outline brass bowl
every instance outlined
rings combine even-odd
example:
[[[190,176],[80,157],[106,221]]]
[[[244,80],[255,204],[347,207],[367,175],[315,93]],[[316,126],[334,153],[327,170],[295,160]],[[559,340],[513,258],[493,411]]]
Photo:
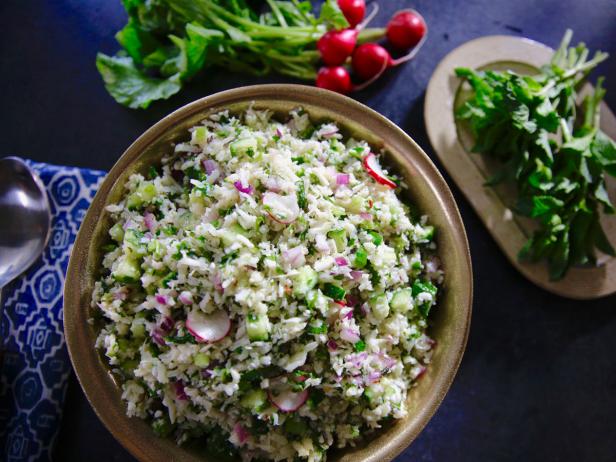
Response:
[[[367,141],[376,149],[384,148],[387,153],[385,160],[405,181],[409,188],[404,195],[424,213],[437,228],[438,250],[446,276],[440,301],[433,313],[431,334],[438,342],[431,365],[416,387],[409,392],[409,416],[384,428],[358,447],[330,452],[328,459],[334,461],[382,462],[391,460],[400,453],[415,439],[434,413],[451,385],[464,351],[470,324],[472,297],[472,268],[465,230],[454,199],[446,183],[433,164],[419,146],[399,128],[383,116],[350,98],[312,87],[295,85],[258,85],[230,90],[200,99],[177,110],[157,123],[134,142],[120,158],[104,180],[83,221],[71,254],[64,294],[64,321],[66,340],[73,365],[81,385],[94,410],[111,433],[140,461],[214,461],[206,455],[176,445],[174,441],[157,438],[144,420],[126,417],[119,387],[100,354],[94,347],[97,331],[89,322],[91,293],[102,259],[102,247],[108,238],[109,218],[104,209],[106,205],[120,199],[125,181],[134,171],[144,171],[170,149],[170,143],[187,138],[187,129],[209,114],[224,109],[240,111],[253,101],[255,108],[267,108],[281,114],[301,105],[315,120],[328,119],[337,122],[346,135],[354,134]]]

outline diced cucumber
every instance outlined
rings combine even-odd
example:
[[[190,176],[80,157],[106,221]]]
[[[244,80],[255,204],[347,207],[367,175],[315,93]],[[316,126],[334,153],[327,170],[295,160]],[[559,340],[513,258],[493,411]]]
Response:
[[[409,288],[405,288],[399,290],[395,292],[390,302],[390,307],[395,311],[404,313],[410,310],[413,306],[412,290]]]
[[[246,328],[248,336],[251,341],[265,341],[269,338],[269,334],[271,330],[271,325],[268,316],[265,314],[249,314],[246,318]]]
[[[390,307],[387,298],[386,294],[379,294],[370,298],[369,302],[374,316],[378,320],[383,320],[388,316],[390,311]]]
[[[246,155],[252,158],[256,152],[258,146],[258,142],[256,138],[249,137],[251,138],[244,138],[236,141],[230,144],[230,150],[231,154],[235,156],[242,155]]]
[[[366,201],[364,197],[358,196],[354,196],[350,201],[345,207],[347,211],[354,214],[358,214],[363,212],[366,208]]]
[[[327,237],[331,238],[334,242],[336,246],[337,252],[342,252],[345,250],[347,243],[346,231],[343,229],[338,229],[336,230],[332,230],[327,233]]]
[[[198,145],[202,147],[206,145],[207,143],[208,130],[207,127],[201,126],[196,127],[192,133],[191,139],[191,143]]]
[[[210,362],[210,357],[206,353],[200,352],[193,357],[193,361],[194,365],[200,368],[205,368],[209,366]]]
[[[157,259],[161,259],[164,255],[164,249],[165,251],[163,244],[159,241],[155,239],[153,239],[148,243],[147,248],[147,252],[152,255]]]
[[[304,266],[298,269],[298,273],[293,277],[293,288],[295,296],[302,296],[306,295],[309,291],[315,287],[318,281],[318,273],[312,268],[308,266]]]
[[[367,256],[367,252],[364,247],[359,247],[361,248],[358,248],[355,254],[353,264],[354,267],[359,269],[364,268],[367,264],[368,261]]]
[[[122,255],[119,260],[115,270],[112,274],[113,278],[117,281],[123,283],[134,283],[138,281],[141,276],[141,270],[139,262],[135,259],[127,255]]]
[[[143,233],[137,230],[133,229],[127,229],[124,233],[123,246],[124,250],[128,252],[128,253],[143,254],[145,253],[145,246],[141,243],[141,239],[145,236]]]
[[[127,201],[127,207],[130,209],[135,209],[140,207],[147,203],[151,202],[155,198],[157,193],[155,185],[149,181],[144,181],[138,186],[136,191],[128,196]]]
[[[226,246],[230,246],[236,242],[238,235],[248,236],[248,232],[242,226],[237,223],[233,223],[230,227],[223,230],[222,231],[220,236],[222,241]]]
[[[143,339],[145,336],[146,331],[145,324],[142,318],[135,318],[132,322],[130,328],[130,330],[134,338]]]
[[[249,390],[240,401],[240,405],[245,408],[251,410],[255,413],[259,413],[263,411],[267,406],[267,395],[265,391],[261,389]]]
[[[109,233],[109,234],[113,240],[119,243],[123,242],[124,235],[124,231],[122,225],[119,224],[121,223],[116,223],[110,228]]]

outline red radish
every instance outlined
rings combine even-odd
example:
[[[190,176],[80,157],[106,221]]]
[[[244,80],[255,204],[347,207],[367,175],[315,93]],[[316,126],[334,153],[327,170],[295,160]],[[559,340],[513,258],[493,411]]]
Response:
[[[373,153],[369,153],[363,160],[364,167],[373,178],[379,183],[387,186],[392,189],[396,188],[396,183],[389,179],[382,170],[378,162],[377,156]]]
[[[300,211],[296,197],[291,195],[285,196],[269,191],[263,194],[262,200],[268,214],[271,218],[278,222],[285,224],[290,224],[298,218]]]
[[[331,30],[325,33],[317,42],[317,48],[320,52],[321,58],[326,65],[331,66],[336,66],[342,64],[352,54],[356,44],[358,33],[357,29],[344,29],[342,30]]]
[[[423,44],[423,41],[407,54],[397,59],[393,59],[387,50],[381,46],[375,43],[369,43],[363,44],[356,48],[353,54],[352,61],[352,66],[355,73],[360,77],[365,80],[373,81],[379,78],[382,73],[389,67],[394,67],[411,60],[416,56]]]
[[[333,91],[343,94],[347,94],[353,91],[358,91],[362,90],[377,80],[386,69],[388,67],[387,62],[384,62],[382,69],[373,76],[373,77],[359,85],[353,85],[349,73],[346,68],[342,66],[326,67],[322,67],[317,74],[316,85],[321,88],[327,89]]]
[[[407,50],[418,45],[421,41],[425,39],[427,28],[425,20],[416,10],[411,9],[407,9],[397,12],[391,19],[387,26],[386,35],[388,40],[394,48],[401,50]]]
[[[289,389],[281,391],[278,395],[274,395],[271,391],[268,391],[268,396],[270,400],[277,408],[283,412],[292,412],[296,411],[304,405],[309,396],[309,391],[306,389],[300,392],[294,392]]]
[[[335,66],[343,64],[351,55],[357,43],[358,34],[378,12],[378,5],[374,5],[376,6],[366,20],[361,23],[349,21],[351,27],[345,29],[328,31],[321,36],[317,43],[317,48],[324,63],[329,66]],[[365,12],[365,3],[361,12],[362,20]]]
[[[336,66],[334,67],[322,67],[318,72],[316,82],[317,87],[323,88],[344,94],[350,93],[353,89],[353,87],[349,73],[343,66]]]
[[[359,24],[363,20],[365,13],[366,6],[364,0],[338,0],[338,5],[343,14],[351,27],[354,27]]]
[[[213,343],[221,340],[227,336],[231,328],[231,321],[227,313],[223,310],[219,310],[213,313],[206,314],[198,310],[193,310],[187,315],[186,327],[198,342]]]

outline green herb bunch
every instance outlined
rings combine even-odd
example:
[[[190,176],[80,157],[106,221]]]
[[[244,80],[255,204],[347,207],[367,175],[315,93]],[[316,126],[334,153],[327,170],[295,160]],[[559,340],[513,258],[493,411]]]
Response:
[[[334,0],[328,0],[322,5],[318,17],[313,14],[311,1],[285,0],[266,0],[266,12],[251,5],[259,3],[246,0],[122,0],[129,17],[128,24],[115,35],[123,50],[113,57],[98,53],[96,64],[107,89],[117,102],[132,108],[147,108],[152,101],[167,98],[180,90],[183,84],[200,74],[204,75],[203,69],[214,66],[260,76],[273,72],[305,80],[315,80],[319,57],[315,42],[330,28],[341,29],[350,26]],[[383,36],[384,29],[364,29],[359,33],[358,42],[373,40]]]
[[[616,143],[599,129],[599,115],[600,103],[605,94],[600,77],[593,92],[578,106],[578,91],[591,70],[608,57],[606,53],[598,52],[589,60],[589,51],[583,43],[569,48],[572,32],[567,31],[559,48],[554,54],[550,63],[542,67],[539,74],[531,76],[520,75],[513,72],[476,71],[466,68],[456,68],[457,75],[467,80],[474,91],[472,97],[457,111],[457,117],[468,122],[475,140],[472,150],[498,160],[502,167],[488,182],[488,186],[509,180],[515,183],[517,191],[516,213],[537,219],[538,228],[520,251],[519,258],[524,261],[548,260],[550,279],[560,280],[572,265],[596,264],[595,248],[614,257],[615,252],[600,224],[600,211],[609,214],[615,213],[606,190],[605,173],[616,177]]]

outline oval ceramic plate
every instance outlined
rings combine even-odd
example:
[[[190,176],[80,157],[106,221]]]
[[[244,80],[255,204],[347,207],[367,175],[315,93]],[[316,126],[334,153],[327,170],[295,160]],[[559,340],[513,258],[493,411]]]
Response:
[[[331,461],[379,462],[392,460],[415,438],[431,417],[444,397],[453,379],[465,348],[470,322],[472,295],[472,273],[467,241],[462,221],[450,190],[436,168],[417,144],[401,130],[384,117],[350,98],[312,87],[293,85],[261,85],[236,89],[209,96],[183,107],[157,123],[130,146],[106,177],[84,218],[72,252],[66,280],[64,304],[64,320],[66,339],[75,371],[89,401],[100,418],[115,437],[140,461],[180,462],[215,461],[202,452],[176,445],[173,441],[156,438],[148,424],[141,420],[127,418],[118,385],[95,348],[96,328],[89,323],[91,293],[102,259],[102,246],[108,239],[109,218],[104,210],[106,204],[119,200],[125,180],[135,171],[144,171],[171,149],[171,143],[188,138],[187,129],[210,114],[225,109],[235,112],[243,110],[252,102],[257,109],[269,109],[281,115],[300,105],[316,120],[328,119],[337,122],[348,136],[353,134],[366,140],[376,149],[383,149],[387,152],[386,159],[396,172],[405,178],[409,188],[403,195],[430,216],[431,222],[437,226],[439,251],[446,275],[442,298],[434,313],[430,333],[439,343],[427,372],[409,394],[409,412],[407,417],[388,426],[357,447],[331,453]]]
[[[427,87],[424,116],[427,130],[432,145],[443,165],[469,201],[511,263],[532,282],[553,293],[575,299],[589,299],[601,297],[616,292],[616,259],[605,255],[598,255],[599,266],[595,267],[576,267],[571,269],[565,278],[557,282],[550,281],[546,263],[540,262],[535,264],[518,262],[517,254],[532,232],[532,221],[512,215],[508,198],[513,197],[513,190],[503,186],[496,188],[482,186],[495,170],[480,154],[470,153],[471,135],[456,122],[453,111],[463,102],[467,88],[455,74],[455,67],[467,67],[475,69],[509,69],[522,73],[531,73],[551,59],[553,50],[545,45],[526,39],[508,36],[487,36],[466,43],[448,54],[437,67]],[[616,119],[604,103],[601,108],[601,129],[613,138],[616,137]],[[606,236],[616,236],[616,216],[604,216],[602,222]],[[616,181],[608,176],[607,184],[610,197],[616,203]]]

